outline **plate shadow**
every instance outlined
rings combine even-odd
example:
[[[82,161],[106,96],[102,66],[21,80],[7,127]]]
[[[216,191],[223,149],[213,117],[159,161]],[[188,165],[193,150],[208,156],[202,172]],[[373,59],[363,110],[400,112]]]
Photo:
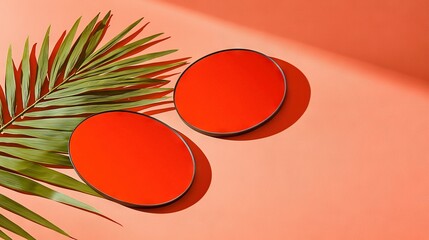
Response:
[[[271,136],[281,132],[287,129],[300,119],[306,110],[309,104],[311,95],[311,90],[310,85],[306,77],[298,68],[287,62],[277,58],[271,57],[281,68],[286,76],[287,84],[287,89],[286,98],[278,113],[274,117],[264,124],[257,128],[247,133],[240,135],[224,138],[230,140],[251,140],[263,138]]]
[[[212,178],[212,173],[210,164],[207,158],[201,149],[191,140],[183,134],[179,132],[179,133],[184,139],[190,148],[194,156],[196,168],[194,180],[191,186],[187,192],[180,198],[170,204],[164,206],[153,208],[138,208],[138,210],[149,213],[154,213],[161,214],[177,212],[185,209],[190,207],[199,201],[207,192],[210,186]]]

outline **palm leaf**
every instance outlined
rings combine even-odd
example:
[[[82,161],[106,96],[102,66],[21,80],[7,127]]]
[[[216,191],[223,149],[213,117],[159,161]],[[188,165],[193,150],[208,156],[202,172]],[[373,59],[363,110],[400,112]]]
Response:
[[[94,208],[88,205],[70,197],[64,194],[58,192],[39,183],[32,180],[19,175],[4,170],[0,170],[0,178],[3,180],[0,183],[1,186],[11,189],[41,197],[50,199],[58,202],[76,207],[93,213],[100,214],[100,212]]]
[[[41,181],[45,182],[62,187],[86,193],[95,196],[100,196],[94,190],[87,185],[69,176],[36,163],[15,158],[0,156],[0,167],[6,170]]]
[[[25,43],[23,56],[22,59],[22,76],[21,80],[22,88],[22,96],[23,108],[27,107],[30,97],[30,65],[29,44],[29,39],[27,38]]]
[[[11,238],[6,234],[2,231],[0,229],[0,238],[4,239],[5,240],[12,240],[12,238]]]
[[[59,49],[53,62],[53,66],[50,73],[49,78],[49,89],[51,90],[54,86],[58,78],[58,73],[63,65],[69,53],[73,39],[79,25],[81,18],[79,18],[74,24],[71,29],[69,33],[66,36]]]
[[[40,96],[42,88],[42,85],[47,75],[48,71],[49,51],[49,39],[50,27],[49,27],[45,35],[40,52],[38,60],[38,66],[36,82],[34,92],[35,90],[35,97],[37,100]]]
[[[15,68],[12,57],[12,48],[9,47],[6,62],[5,93],[0,89],[0,186],[23,193],[34,195],[101,215],[96,209],[49,187],[51,185],[100,197],[94,190],[84,183],[55,170],[56,167],[71,168],[71,163],[67,155],[69,138],[74,128],[84,119],[92,114],[110,110],[133,109],[153,106],[158,103],[164,103],[172,89],[160,87],[169,82],[160,75],[186,64],[185,59],[178,59],[166,61],[154,61],[177,50],[142,53],[146,49],[167,39],[157,39],[161,34],[151,35],[134,41],[147,24],[130,34],[142,19],[137,20],[105,44],[98,48],[111,20],[110,11],[98,22],[98,15],[85,26],[80,34],[77,34],[81,18],[75,22],[68,33],[64,33],[50,51],[50,26],[46,31],[36,62],[35,57],[35,46],[30,50],[30,42],[26,40],[20,66]],[[0,195],[0,207],[67,236],[65,232],[42,217],[6,196]],[[0,227],[13,232],[28,239],[34,239],[28,232],[1,215]],[[0,231],[0,238],[10,239],[4,232]]]
[[[15,201],[7,197],[2,194],[0,194],[0,207],[1,207],[7,210],[23,217],[38,224],[46,227],[66,236],[70,237],[68,234],[58,227],[52,223],[36,213],[27,208]]]
[[[8,230],[12,232],[29,240],[34,240],[36,239],[19,226],[4,216],[5,215],[0,214],[0,227],[1,227]]]
[[[15,102],[16,102],[15,97],[16,86],[14,70],[12,56],[12,47],[9,47],[7,56],[6,65],[6,71],[5,84],[6,96],[7,106],[9,110],[11,117],[14,117],[15,113],[15,107],[16,109]]]

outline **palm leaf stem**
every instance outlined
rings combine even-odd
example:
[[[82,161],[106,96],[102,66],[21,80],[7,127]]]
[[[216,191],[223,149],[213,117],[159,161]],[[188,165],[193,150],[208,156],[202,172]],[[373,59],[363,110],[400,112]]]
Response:
[[[18,119],[34,107],[46,97],[60,87],[77,74],[77,72],[73,74],[72,74],[65,79],[59,84],[51,89],[44,95],[38,99],[33,103],[29,106],[24,109],[18,114],[14,117],[8,122],[2,126],[0,128],[0,134],[2,133],[4,129],[13,123],[14,123],[14,121]]]

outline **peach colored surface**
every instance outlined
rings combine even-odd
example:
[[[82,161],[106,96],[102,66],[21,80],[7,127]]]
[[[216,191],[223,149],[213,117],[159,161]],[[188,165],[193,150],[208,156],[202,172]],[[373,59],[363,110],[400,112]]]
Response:
[[[152,239],[271,239],[278,240],[364,239],[369,240],[392,239],[407,239],[420,240],[429,239],[429,152],[427,144],[429,136],[429,88],[422,80],[294,41],[285,36],[275,36],[163,2],[138,0],[104,1],[65,0],[57,1],[3,0],[0,4],[0,74],[4,76],[4,64],[8,45],[13,43],[16,60],[20,55],[27,35],[34,41],[41,42],[47,25],[52,24],[52,37],[57,38],[64,29],[69,29],[76,17],[83,15],[85,23],[100,11],[104,13],[111,9],[114,13],[108,38],[142,15],[151,23],[144,34],[162,31],[173,37],[159,48],[180,48],[175,57],[191,56],[193,61],[206,54],[220,49],[238,47],[254,49],[284,61],[282,65],[293,86],[279,115],[266,126],[240,138],[220,139],[208,137],[191,130],[182,122],[175,111],[154,115],[187,136],[198,155],[196,185],[183,200],[168,208],[143,211],[133,210],[105,200],[67,191],[71,195],[92,205],[121,224],[117,225],[103,218],[73,208],[34,197],[20,194],[1,188],[2,192],[35,210],[57,224],[77,239],[125,239],[129,240]],[[1,210],[4,215],[18,222],[40,239],[67,239],[53,232]],[[414,21],[415,14],[411,13],[402,19],[414,24],[409,28],[422,28],[428,23]],[[382,14],[372,16],[378,21],[397,21],[389,16],[389,4]],[[383,35],[383,27],[364,38],[376,38]],[[343,14],[355,17],[356,10],[351,4]],[[400,57],[381,51],[380,57],[387,56],[393,63]],[[422,42],[427,33],[416,31],[415,40]],[[410,58],[421,59],[420,52],[412,50]],[[364,48],[362,54],[374,55],[371,48]],[[421,61],[409,66],[421,69]],[[415,0],[417,14],[423,11]],[[235,6],[236,12],[245,14],[246,11]],[[427,53],[427,48],[419,44],[422,53]],[[336,40],[346,45],[350,39]],[[63,170],[73,176],[77,175],[71,170]],[[312,21],[321,21],[325,16],[320,16]],[[306,26],[302,25],[301,31],[306,32]],[[349,28],[357,27],[351,21]]]
[[[245,4],[241,1],[212,1],[190,0],[162,0],[195,10],[223,19],[254,28],[283,37],[290,38],[377,64],[423,78],[429,82],[429,0],[414,0],[410,1],[396,0],[323,0],[308,0],[304,1],[288,0],[263,1],[253,0],[248,0]]]

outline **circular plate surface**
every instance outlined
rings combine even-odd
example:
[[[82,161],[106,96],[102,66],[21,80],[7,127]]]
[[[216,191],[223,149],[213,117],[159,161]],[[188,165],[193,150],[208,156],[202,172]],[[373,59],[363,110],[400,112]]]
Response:
[[[124,205],[136,207],[148,207],[164,205],[177,199],[187,191],[193,180],[195,172],[195,164],[193,155],[189,147],[180,135],[174,130],[158,120],[142,114],[123,111],[112,111],[91,116],[78,125],[70,138],[69,149],[70,158],[75,169],[81,178],[96,190],[105,196]]]
[[[267,56],[251,50],[241,49],[229,49],[210,54],[198,60],[188,67],[180,77],[175,87],[174,98],[176,109],[180,116],[188,126],[202,133],[213,136],[229,136],[244,133],[257,127],[270,119],[280,108],[285,98],[286,92],[286,80],[283,72],[276,62]]]

